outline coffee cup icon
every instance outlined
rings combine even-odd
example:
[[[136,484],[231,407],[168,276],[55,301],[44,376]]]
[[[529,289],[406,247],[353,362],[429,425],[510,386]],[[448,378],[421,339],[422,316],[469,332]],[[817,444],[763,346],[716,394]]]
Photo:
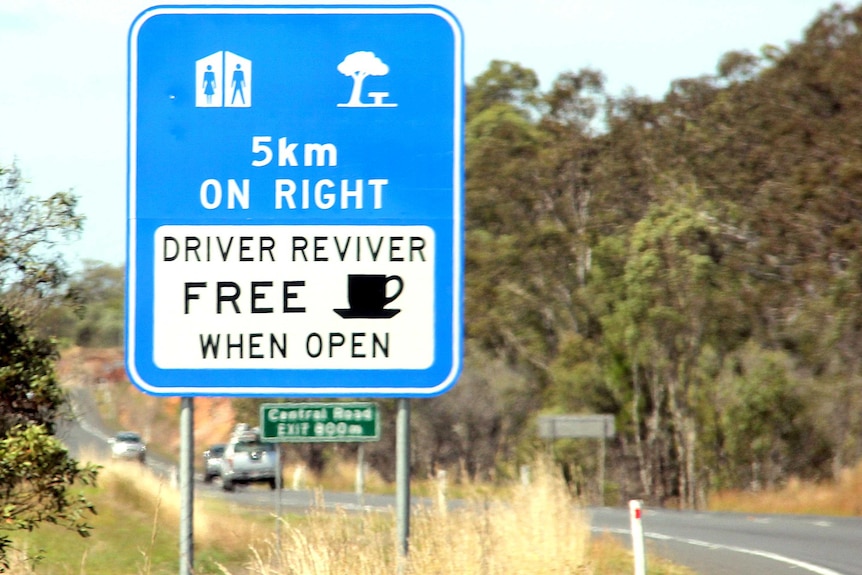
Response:
[[[349,274],[347,284],[349,309],[335,309],[334,311],[344,318],[390,318],[399,313],[401,309],[385,309],[387,305],[396,299],[402,292],[404,283],[401,277],[397,275],[373,274]],[[387,295],[391,284],[395,285],[393,294]]]

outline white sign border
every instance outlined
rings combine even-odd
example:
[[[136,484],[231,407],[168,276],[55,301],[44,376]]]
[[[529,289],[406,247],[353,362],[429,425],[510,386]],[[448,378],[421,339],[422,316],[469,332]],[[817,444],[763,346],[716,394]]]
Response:
[[[314,397],[431,397],[444,392],[454,384],[462,368],[463,345],[464,253],[464,235],[463,129],[462,120],[464,112],[463,55],[463,34],[460,24],[450,12],[441,7],[429,5],[375,6],[366,5],[348,6],[189,6],[154,6],[140,13],[133,22],[128,39],[127,183],[127,228],[126,331],[125,336],[127,372],[137,387],[148,393],[161,396]],[[441,383],[432,387],[389,387],[365,388],[340,386],[318,387],[251,386],[247,387],[155,386],[146,382],[138,370],[135,341],[137,309],[136,289],[137,279],[136,240],[137,236],[136,191],[137,123],[132,119],[137,117],[137,36],[144,23],[151,18],[162,14],[228,14],[232,15],[251,14],[277,15],[282,14],[428,14],[439,16],[451,26],[454,40],[454,84],[453,159],[453,212],[452,339],[452,361],[450,371]]]

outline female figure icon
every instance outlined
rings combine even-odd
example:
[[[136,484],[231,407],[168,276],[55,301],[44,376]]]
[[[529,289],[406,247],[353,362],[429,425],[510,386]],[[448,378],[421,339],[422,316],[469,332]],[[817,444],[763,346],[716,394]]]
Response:
[[[212,70],[212,66],[208,64],[203,76],[203,89],[206,96],[207,104],[212,104],[212,97],[215,92],[215,74]]]

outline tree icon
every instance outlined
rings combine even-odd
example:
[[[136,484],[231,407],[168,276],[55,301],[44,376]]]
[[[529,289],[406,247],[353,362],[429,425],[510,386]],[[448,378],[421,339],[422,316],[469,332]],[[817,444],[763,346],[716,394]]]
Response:
[[[337,66],[337,70],[344,75],[352,78],[354,82],[353,87],[349,101],[343,106],[354,107],[364,106],[361,101],[362,85],[367,76],[382,76],[389,73],[389,67],[372,52],[366,51],[359,51],[350,54]]]

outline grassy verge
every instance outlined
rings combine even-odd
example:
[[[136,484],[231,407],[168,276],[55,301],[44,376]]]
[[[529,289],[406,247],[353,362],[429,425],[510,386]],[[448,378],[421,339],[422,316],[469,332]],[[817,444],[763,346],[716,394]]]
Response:
[[[709,509],[716,511],[728,511],[758,513],[775,513],[808,514],[839,516],[862,516],[862,462],[852,469],[844,470],[835,481],[814,483],[792,480],[780,489],[752,491],[721,491],[710,496]]]
[[[513,486],[500,497],[475,492],[464,508],[452,512],[444,504],[414,512],[411,516],[410,554],[404,572],[409,575],[535,575],[550,574],[613,575],[633,572],[630,554],[613,537],[592,538],[585,514],[572,501],[562,481],[549,472],[539,472],[530,486]],[[195,573],[229,575],[372,575],[397,573],[398,561],[395,519],[391,512],[354,514],[313,510],[307,514],[283,517],[278,538],[270,514],[240,508],[228,501],[207,499],[195,503]],[[11,571],[14,575],[141,575],[175,574],[178,569],[179,496],[176,491],[135,464],[107,464],[100,476],[98,488],[87,492],[99,510],[92,537],[86,539],[49,525],[15,539],[17,546],[33,556],[41,552],[45,558],[34,567],[22,558]],[[686,575],[690,572],[650,557],[650,575]]]
[[[437,493],[437,505],[413,512],[410,522],[410,552],[403,571],[409,575],[566,575],[619,575],[633,572],[632,556],[615,538],[608,536],[592,537],[586,515],[572,499],[562,479],[547,466],[537,463],[535,477],[530,486],[516,485],[491,493],[480,487],[462,495],[467,505],[456,510],[448,509],[443,494]],[[373,575],[397,573],[399,563],[393,517],[389,514],[352,515],[315,511],[307,516],[284,521],[280,542],[270,539],[265,547],[256,547],[248,572],[253,575]],[[691,575],[690,571],[651,556],[649,563],[651,575]]]
[[[138,574],[153,575],[177,573],[179,550],[178,536],[179,514],[179,495],[174,489],[135,463],[107,463],[100,473],[97,488],[82,490],[95,503],[98,514],[90,521],[94,528],[90,537],[82,538],[76,534],[52,525],[44,525],[32,533],[17,535],[14,539],[16,547],[25,551],[28,559],[18,555],[13,574],[67,575],[73,573],[93,575]],[[240,516],[223,502],[224,515],[209,502],[206,509],[199,503],[195,508],[196,573],[224,573],[218,565],[241,566],[247,561],[249,546],[266,538],[272,529],[272,519],[258,515]],[[44,556],[34,564],[33,557]]]

